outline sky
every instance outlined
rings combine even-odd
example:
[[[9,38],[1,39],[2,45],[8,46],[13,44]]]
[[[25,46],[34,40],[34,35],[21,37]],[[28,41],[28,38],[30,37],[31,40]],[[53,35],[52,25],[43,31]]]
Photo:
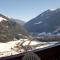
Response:
[[[28,21],[33,18],[37,16],[48,9],[53,9],[51,10],[58,8],[60,8],[60,0],[0,0],[0,13],[4,15],[8,16],[12,18],[19,19],[27,22]]]

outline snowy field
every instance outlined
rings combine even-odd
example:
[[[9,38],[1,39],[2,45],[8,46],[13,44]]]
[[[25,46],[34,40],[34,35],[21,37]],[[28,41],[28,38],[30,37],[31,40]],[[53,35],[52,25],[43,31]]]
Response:
[[[0,43],[0,57],[3,57],[17,54],[22,53],[26,51],[25,49],[27,49],[27,51],[29,51],[41,48],[47,47],[56,43],[58,42],[47,42],[49,43],[45,42],[33,41],[30,42],[28,39],[23,39],[25,40],[21,39],[20,40],[12,41],[5,43]],[[23,42],[24,41],[26,42]]]

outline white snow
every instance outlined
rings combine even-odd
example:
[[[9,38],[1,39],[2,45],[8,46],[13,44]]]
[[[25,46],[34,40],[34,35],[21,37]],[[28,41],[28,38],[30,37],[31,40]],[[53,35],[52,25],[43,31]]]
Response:
[[[39,33],[38,35],[46,35],[46,32],[41,32],[43,33]]]
[[[49,10],[54,11],[55,9],[50,8],[52,9]]]
[[[0,22],[4,20],[7,21],[5,18],[1,17],[0,18]]]
[[[12,41],[5,43],[1,43],[0,41],[0,57],[8,56],[18,54],[24,52],[24,50],[21,46],[20,44],[23,42],[23,38],[22,40],[21,38],[20,40]],[[28,45],[29,41],[28,39],[24,39],[25,43],[24,41],[24,43],[23,46]],[[36,43],[32,42],[31,41],[30,45],[35,45],[39,43],[34,42]]]
[[[19,39],[21,40],[12,41],[5,43],[1,43],[0,41],[0,57],[8,56],[17,54],[25,52],[25,51],[22,47],[21,44],[22,42],[23,44],[22,45],[25,46],[27,46],[29,44],[30,40],[26,39]],[[37,41],[31,41],[30,45],[28,46],[30,46],[34,49],[43,48],[54,44],[56,43],[49,42],[51,43],[42,42],[44,43]],[[39,46],[35,47],[33,47],[37,45],[40,44]],[[24,40],[26,42],[23,43]],[[42,46],[40,45],[43,44]],[[28,49],[28,51],[29,51],[29,50]],[[31,50],[30,49],[30,51],[31,51]]]
[[[43,22],[41,21],[39,22],[33,24],[41,24]]]

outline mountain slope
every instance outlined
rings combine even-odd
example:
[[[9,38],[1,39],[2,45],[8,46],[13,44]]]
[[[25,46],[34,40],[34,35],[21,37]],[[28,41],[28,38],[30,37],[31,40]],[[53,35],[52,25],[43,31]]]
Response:
[[[57,9],[53,11],[49,10],[48,10],[42,13],[36,17],[25,24],[26,29],[30,32],[35,33],[40,33],[44,32],[49,33],[60,33],[60,8]]]
[[[14,38],[20,39],[22,37],[23,39],[24,36],[28,36],[28,32],[25,30],[23,26],[14,21],[13,21],[9,18],[1,14],[0,15],[0,42],[6,42],[14,40]],[[20,33],[20,37],[19,35]]]

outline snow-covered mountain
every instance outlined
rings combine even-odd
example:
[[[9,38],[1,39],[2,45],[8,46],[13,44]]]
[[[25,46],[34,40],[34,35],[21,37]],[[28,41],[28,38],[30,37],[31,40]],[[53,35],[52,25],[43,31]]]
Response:
[[[49,10],[45,11],[36,17],[32,19],[28,22],[25,24],[26,29],[30,32],[33,33],[44,33],[42,32],[49,33],[55,33],[53,34],[58,33],[60,33],[60,8],[59,8],[55,10],[53,10],[47,9]]]
[[[0,15],[0,42],[6,42],[14,40],[14,38],[18,39],[25,36],[28,36],[28,33],[22,25],[15,21],[14,21],[7,17],[1,14]]]

